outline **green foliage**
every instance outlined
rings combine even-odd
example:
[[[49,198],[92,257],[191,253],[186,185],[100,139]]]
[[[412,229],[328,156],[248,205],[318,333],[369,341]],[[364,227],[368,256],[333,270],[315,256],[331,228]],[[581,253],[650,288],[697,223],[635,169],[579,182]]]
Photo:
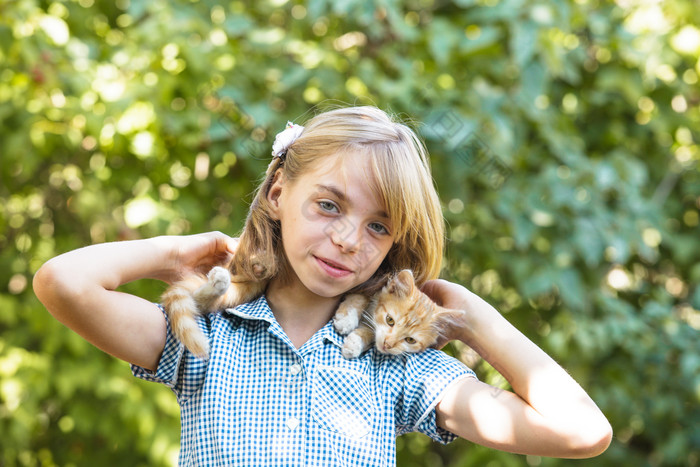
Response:
[[[272,139],[288,119],[299,122],[331,101],[374,104],[414,121],[428,144],[450,231],[445,277],[464,283],[502,310],[511,322],[559,360],[588,390],[612,422],[616,435],[610,450],[585,465],[698,465],[700,448],[700,252],[697,236],[700,205],[699,149],[700,12],[692,0],[662,2],[521,0],[298,1],[276,0],[257,2],[172,1],[14,0],[0,4],[0,433],[0,465],[170,465],[178,452],[178,407],[167,389],[132,379],[127,365],[106,356],[54,321],[32,295],[30,278],[43,262],[59,253],[95,242],[219,229],[234,235],[240,228],[254,184],[268,162]],[[493,466],[568,465],[567,461],[510,455],[458,441],[444,448],[415,435],[399,438],[399,465]],[[156,300],[163,285],[147,282],[128,285],[128,291]],[[476,368],[484,380],[499,384],[498,375],[481,362]]]

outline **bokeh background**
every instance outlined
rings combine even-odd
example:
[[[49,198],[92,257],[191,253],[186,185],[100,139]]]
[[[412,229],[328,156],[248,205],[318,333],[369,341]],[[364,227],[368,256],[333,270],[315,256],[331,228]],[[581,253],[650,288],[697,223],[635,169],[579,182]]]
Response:
[[[31,280],[39,265],[56,254],[97,242],[218,230],[234,235],[240,230],[254,186],[268,162],[272,140],[289,119],[298,123],[332,104],[374,104],[409,122],[427,142],[448,225],[448,248],[443,276],[467,285],[501,310],[510,321],[563,364],[592,395],[613,424],[615,435],[611,448],[599,458],[577,462],[499,453],[461,440],[443,448],[419,434],[398,438],[398,466],[697,466],[700,462],[700,246],[699,238],[700,8],[695,0],[454,0],[302,1],[116,0],[2,0],[0,12],[0,466],[173,466],[179,443],[178,406],[167,388],[133,379],[126,364],[101,353],[51,318],[32,293]],[[127,285],[124,289],[156,301],[165,284],[146,281]],[[482,379],[505,388],[507,383],[482,361],[474,365]]]

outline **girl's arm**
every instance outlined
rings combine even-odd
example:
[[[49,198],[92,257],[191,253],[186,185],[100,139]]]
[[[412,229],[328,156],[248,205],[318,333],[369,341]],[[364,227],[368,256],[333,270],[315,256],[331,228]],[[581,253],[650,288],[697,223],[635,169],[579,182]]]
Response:
[[[507,379],[514,392],[501,390],[471,378],[461,380],[449,387],[437,408],[437,422],[439,426],[475,443],[514,453],[555,457],[578,458],[593,457],[606,450],[611,440],[612,432],[609,422],[583,389],[551,358],[514,327],[496,310],[485,301],[462,286],[441,280],[428,282],[423,290],[438,303],[449,308],[465,310],[460,323],[454,323],[451,338],[458,339],[470,346]]]
[[[36,295],[54,317],[102,350],[125,361],[150,369],[155,370],[165,343],[165,320],[159,309],[150,301],[115,290],[121,285],[138,279],[149,278],[172,282],[188,271],[207,270],[212,266],[227,260],[235,247],[235,241],[222,233],[211,233],[180,237],[158,237],[150,239],[99,244],[72,251],[51,259],[41,267],[34,277],[33,285]]]

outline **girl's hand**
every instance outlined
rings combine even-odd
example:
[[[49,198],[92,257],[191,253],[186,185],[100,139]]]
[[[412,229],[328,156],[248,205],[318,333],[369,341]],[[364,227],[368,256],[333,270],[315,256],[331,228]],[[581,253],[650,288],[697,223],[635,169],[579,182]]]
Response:
[[[443,347],[451,340],[459,339],[466,324],[466,315],[468,307],[468,302],[470,298],[480,298],[462,286],[442,279],[428,281],[422,288],[422,291],[437,304],[441,306],[456,311],[450,314],[449,319],[445,321],[444,329],[435,347],[439,349]]]
[[[159,237],[159,240],[170,243],[169,248],[171,252],[169,265],[164,269],[160,278],[166,282],[171,283],[179,279],[187,273],[196,272],[206,274],[212,267],[230,262],[238,244],[238,239],[230,237],[220,232],[210,232],[206,233],[187,236]]]
[[[455,309],[465,309],[466,303],[470,296],[477,296],[463,286],[443,279],[429,280],[422,286],[421,290],[430,298],[439,305],[446,308]]]

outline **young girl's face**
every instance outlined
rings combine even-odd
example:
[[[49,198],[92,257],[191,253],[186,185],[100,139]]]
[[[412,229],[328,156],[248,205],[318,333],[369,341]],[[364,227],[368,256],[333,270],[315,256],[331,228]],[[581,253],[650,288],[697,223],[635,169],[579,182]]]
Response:
[[[324,159],[292,183],[281,177],[274,183],[269,195],[274,210],[273,215],[280,220],[284,250],[295,277],[291,278],[303,293],[309,292],[315,295],[329,298],[338,296],[369,279],[377,270],[393,244],[392,227],[384,207],[372,187],[372,175],[366,167],[367,156],[360,153],[350,153],[341,158],[329,157]]]

